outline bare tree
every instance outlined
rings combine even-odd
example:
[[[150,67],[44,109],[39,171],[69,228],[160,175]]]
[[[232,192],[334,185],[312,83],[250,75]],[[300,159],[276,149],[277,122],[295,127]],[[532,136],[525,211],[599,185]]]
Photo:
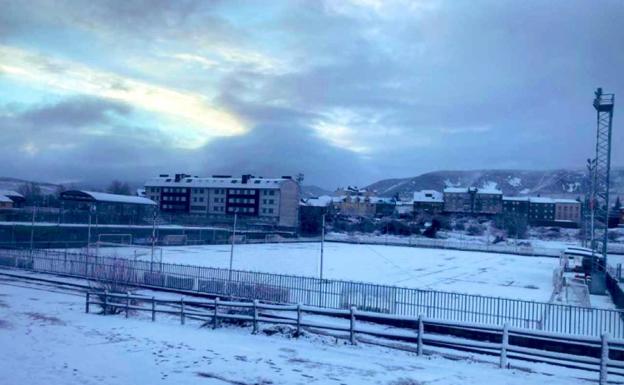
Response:
[[[130,188],[129,184],[126,182],[122,182],[118,180],[113,180],[109,186],[106,190],[109,193],[114,194],[127,195],[131,195]]]

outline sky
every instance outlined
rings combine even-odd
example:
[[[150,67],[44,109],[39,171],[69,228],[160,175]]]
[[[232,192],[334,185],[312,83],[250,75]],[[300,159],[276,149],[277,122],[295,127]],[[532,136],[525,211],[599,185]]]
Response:
[[[148,1],[0,0],[0,176],[61,183],[103,183],[115,179],[139,182],[162,173],[184,172],[202,176],[218,174],[278,176],[304,173],[304,182],[331,189],[349,184],[366,185],[380,179],[413,176],[434,170],[582,168],[594,151],[596,115],[591,103],[596,86],[615,93],[613,164],[624,165],[617,95],[624,95],[624,2],[617,0],[575,1],[434,0],[238,1],[152,0]]]

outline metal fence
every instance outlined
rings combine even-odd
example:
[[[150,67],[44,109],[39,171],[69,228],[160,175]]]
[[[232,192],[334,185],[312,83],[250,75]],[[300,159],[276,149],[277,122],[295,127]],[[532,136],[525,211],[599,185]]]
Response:
[[[351,235],[336,233],[331,233],[326,236],[327,241],[334,242],[356,244],[386,245],[395,246],[405,246],[472,251],[512,254],[531,256],[559,257],[566,246],[558,247],[534,247],[529,244],[530,241],[521,241],[517,244],[500,244],[480,243],[467,241],[418,237],[383,236]],[[624,244],[614,243],[608,243],[608,252],[611,254],[624,254]]]
[[[326,237],[327,241],[333,242],[357,244],[385,245],[396,246],[405,246],[472,251],[513,254],[519,255],[534,256],[559,257],[563,249],[551,248],[543,248],[520,244],[516,245],[500,244],[484,244],[472,242],[441,239],[433,239],[418,237],[388,237],[346,236],[331,234]]]
[[[182,298],[178,300],[150,298],[144,296],[97,291],[86,293],[85,312],[89,313],[93,305],[97,305],[101,310],[100,314],[125,314],[125,318],[142,312],[151,314],[151,321],[155,322],[158,314],[179,318],[181,326],[185,324],[187,319],[201,322],[204,327],[211,323],[213,329],[218,328],[221,322],[235,322],[239,325],[251,324],[254,335],[261,330],[260,324],[283,325],[292,327],[292,336],[296,338],[302,335],[302,331],[321,331],[334,337],[346,339],[352,344],[361,342],[414,351],[421,357],[426,346],[429,354],[435,348],[449,349],[498,356],[500,368],[510,368],[508,358],[558,365],[570,368],[599,372],[599,384],[606,384],[608,375],[624,376],[624,341],[612,339],[607,333],[600,338],[578,337],[542,332],[529,331],[504,324],[502,328],[464,323],[431,320],[424,317],[404,317],[360,311],[353,306],[348,310],[332,310],[310,306],[263,304],[256,300],[250,302],[222,301],[217,297],[210,301],[199,301]],[[327,323],[323,316],[332,316],[332,323]]]
[[[616,338],[624,338],[623,311],[583,307],[487,296],[474,295],[326,279],[225,269],[105,257],[51,250],[26,250],[0,249],[0,265],[29,269],[84,278],[122,281],[135,285],[142,285],[205,293],[234,298],[259,300],[280,303],[292,303],[338,309],[344,309],[355,305],[359,310],[409,316],[421,315],[434,319],[500,326],[507,322],[510,326],[528,329],[589,336],[599,336],[605,332]]]

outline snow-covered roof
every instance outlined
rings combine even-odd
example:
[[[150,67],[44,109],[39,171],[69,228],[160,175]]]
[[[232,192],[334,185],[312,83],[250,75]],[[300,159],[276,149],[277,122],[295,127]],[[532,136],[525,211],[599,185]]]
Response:
[[[156,203],[148,198],[133,196],[114,194],[81,190],[69,190],[61,193],[61,198],[65,200],[87,201],[96,202],[119,203],[144,205],[156,205]]]
[[[414,202],[432,202],[443,203],[444,199],[443,198],[443,193],[439,192],[435,190],[423,190],[414,192],[413,197]]]
[[[172,187],[217,188],[244,188],[246,187],[256,189],[279,189],[282,183],[292,179],[282,178],[272,178],[250,177],[247,180],[245,184],[242,177],[192,177],[188,176],[180,179],[177,183],[174,176],[151,178],[145,184],[146,187]]]
[[[462,187],[447,187],[444,189],[444,193],[466,193],[468,192],[468,188]]]
[[[481,194],[485,194],[502,195],[503,194],[502,190],[500,190],[496,188],[491,187],[488,187],[484,188],[479,188],[477,191],[477,193]]]
[[[555,203],[555,199],[547,197],[530,197],[529,200],[532,203],[542,203],[547,204],[545,203],[550,203],[554,204]]]
[[[466,193],[470,191],[475,191],[480,194],[489,194],[502,195],[502,191],[496,188],[492,187],[477,188],[473,187],[448,187],[444,189],[444,193]]]
[[[555,198],[555,203],[559,203],[576,204],[580,204],[580,202],[576,200],[572,199]]]
[[[326,207],[332,203],[333,202],[333,198],[329,196],[326,195],[318,197],[310,198],[304,200],[305,205],[309,206],[320,207]]]
[[[514,197],[506,196],[502,197],[503,201],[519,201],[528,202],[529,200],[529,198],[527,197],[518,197],[512,196]]]
[[[25,197],[21,194],[13,190],[4,190],[0,189],[0,195],[2,195],[6,197],[16,197],[23,198]]]
[[[4,195],[0,195],[0,202],[7,203],[12,203],[13,201],[8,197]]]
[[[396,203],[394,199],[395,198],[379,197],[369,197],[370,202],[374,204],[394,204]]]

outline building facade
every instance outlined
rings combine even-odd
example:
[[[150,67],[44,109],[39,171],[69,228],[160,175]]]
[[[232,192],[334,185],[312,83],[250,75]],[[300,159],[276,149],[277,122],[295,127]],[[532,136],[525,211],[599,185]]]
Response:
[[[581,221],[581,202],[575,200],[569,199],[555,199],[555,221],[563,221],[570,222],[578,225]]]
[[[502,202],[503,214],[510,215],[516,215],[528,217],[529,211],[529,207],[530,203],[528,197],[503,197]]]
[[[502,191],[495,189],[487,188],[479,189],[474,187],[462,188],[445,188],[443,193],[444,207],[445,212],[454,213],[481,214],[490,215],[502,213]]]
[[[555,200],[551,198],[541,197],[533,197],[529,199],[529,211],[528,220],[530,224],[539,225],[546,225],[554,223],[555,219]]]
[[[251,175],[243,175],[239,178],[226,175],[215,175],[211,177],[200,177],[183,174],[168,175],[164,174],[145,182],[146,196],[156,202],[162,212],[216,217],[236,214],[275,224],[279,226],[292,228],[298,226],[300,190],[299,184],[290,177],[272,178],[255,177]]]
[[[441,192],[433,190],[423,190],[414,192],[413,197],[413,210],[415,214],[421,213],[436,214],[442,212],[444,209],[444,196]]]

